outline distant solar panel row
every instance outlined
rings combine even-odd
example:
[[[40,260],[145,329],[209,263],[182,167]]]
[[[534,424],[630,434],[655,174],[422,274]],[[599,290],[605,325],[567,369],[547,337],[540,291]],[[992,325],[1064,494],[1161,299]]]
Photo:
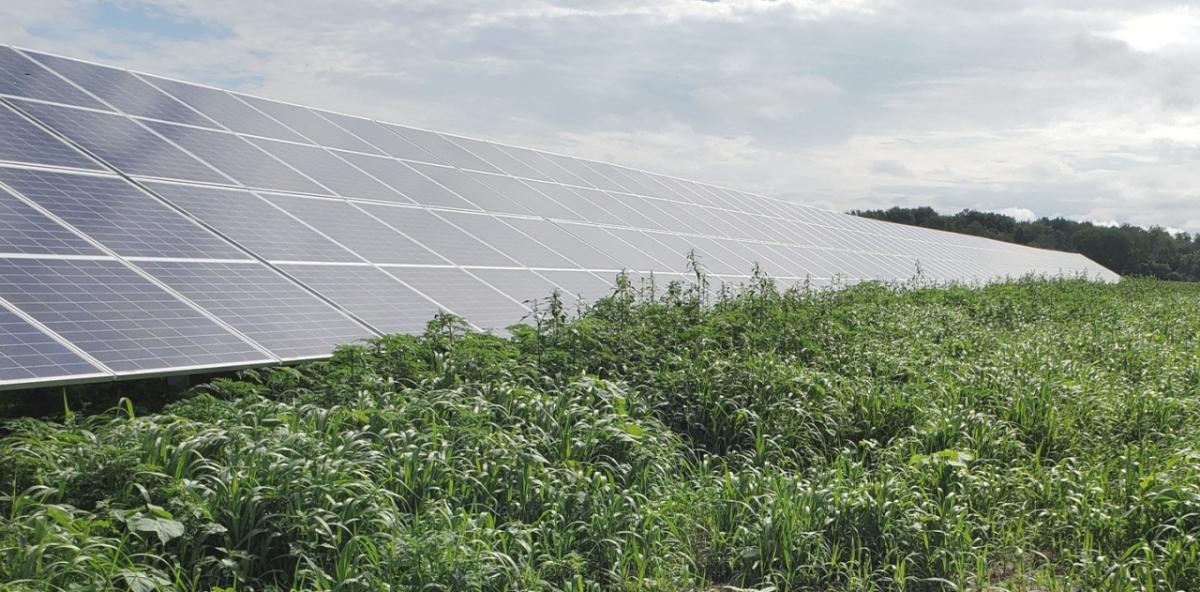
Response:
[[[554,290],[589,301],[609,293],[616,272],[687,282],[687,255],[694,252],[715,284],[744,281],[755,265],[782,283],[909,279],[918,273],[935,280],[980,281],[1027,274],[1084,274],[1107,280],[1116,276],[1081,256],[866,220],[664,175],[322,111],[0,45],[0,387],[231,368],[327,356],[335,345],[389,332],[417,332],[439,310],[458,314],[480,329],[499,329],[526,318]]]

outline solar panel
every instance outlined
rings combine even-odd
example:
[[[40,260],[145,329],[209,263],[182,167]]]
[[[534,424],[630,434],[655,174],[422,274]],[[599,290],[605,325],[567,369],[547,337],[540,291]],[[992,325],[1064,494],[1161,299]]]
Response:
[[[602,227],[584,224],[561,223],[559,227],[587,244],[605,246],[605,255],[621,263],[630,269],[641,270],[661,270],[668,269],[667,265],[645,252],[621,239],[619,235]]]
[[[529,313],[526,308],[462,269],[452,268],[422,268],[416,267],[390,268],[384,269],[409,285],[420,286],[423,293],[448,311],[463,317],[477,327],[487,330],[500,331],[521,321]]]
[[[120,115],[23,101],[13,101],[19,108],[121,171],[133,175],[215,183],[226,183],[227,179],[211,168],[163,140],[132,120]]]
[[[448,138],[455,144],[469,151],[476,156],[490,164],[504,173],[512,176],[545,181],[552,181],[550,177],[538,170],[514,157],[505,151],[498,145],[483,141],[459,137]]]
[[[281,124],[273,120],[231,94],[224,91],[152,76],[142,76],[143,79],[208,117],[226,129],[235,132],[299,142],[303,143],[304,139]]]
[[[419,208],[412,208],[364,205],[362,209],[423,246],[436,252],[457,265],[482,266],[520,266],[517,262],[460,229],[452,225],[432,212]]]
[[[147,183],[148,188],[240,245],[266,260],[277,261],[301,261],[356,262],[361,260],[349,251],[339,246],[300,221],[290,216],[254,194],[244,191],[161,183]]]
[[[446,164],[431,154],[419,148],[392,131],[388,127],[369,119],[325,112],[320,112],[322,117],[366,142],[376,149],[371,152],[380,152],[396,158],[441,164]]]
[[[547,245],[539,242],[504,222],[505,219],[482,213],[454,212],[441,212],[439,216],[503,253],[515,261],[519,261],[531,268],[576,268],[581,266],[570,260]]]
[[[545,220],[535,219],[510,218],[505,220],[507,224],[554,250],[561,255],[583,268],[597,270],[618,270],[626,266],[601,251],[606,246],[590,244],[565,231],[554,223]]]
[[[302,175],[240,137],[232,134],[156,122],[147,122],[153,129],[235,180],[249,187],[321,194],[329,194],[329,191],[313,183]]]
[[[94,108],[103,108],[101,104],[59,77],[10,48],[0,46],[0,94],[37,99]]]
[[[502,172],[453,142],[447,137],[439,133],[392,125],[388,128],[414,145],[434,155],[441,161],[459,168],[487,172]]]
[[[23,117],[5,105],[0,104],[0,160],[21,163],[96,170],[102,170],[101,166]]]
[[[303,107],[246,96],[239,96],[242,100],[315,143],[323,146],[345,150],[379,154],[376,149],[325,119],[315,111]]]
[[[375,263],[444,265],[449,262],[435,253],[408,238],[346,201],[317,198],[264,194],[262,197],[353,251],[365,259]]]
[[[125,256],[201,258],[246,258],[245,254],[214,234],[120,178],[30,170],[0,168],[0,181],[12,189],[119,254]]]
[[[537,308],[544,310],[546,305],[546,301],[556,291],[563,292],[560,288],[550,281],[532,271],[526,270],[496,269],[471,269],[471,274],[504,293],[510,298],[522,303],[531,310]]]
[[[386,272],[372,266],[283,264],[279,266],[286,272],[349,312],[362,319],[376,329],[386,333],[420,333],[432,317],[441,310],[438,305]],[[403,275],[405,267],[392,270],[395,275]]]
[[[99,98],[118,110],[131,115],[201,126],[214,126],[213,122],[195,111],[128,72],[114,68],[53,56],[38,54],[35,59]]]
[[[394,202],[403,200],[403,196],[337,157],[332,153],[317,147],[254,138],[253,143],[267,152],[291,166],[341,196]]]
[[[82,377],[103,378],[106,374],[57,341],[11,311],[0,308],[0,385],[12,385],[47,379],[67,380]]]
[[[277,357],[284,360],[320,357],[330,354],[337,345],[348,343],[373,335],[370,331],[303,289],[264,265],[256,263],[235,263],[148,261],[137,263],[140,267],[264,347]]]
[[[571,270],[548,270],[536,272],[551,281],[558,286],[566,293],[590,302],[594,302],[609,295],[614,288],[614,284],[606,279],[605,276],[585,271]]]
[[[437,182],[437,192],[442,192],[441,186],[450,191],[436,199],[426,199],[422,201],[414,196],[413,199],[426,205],[438,205],[442,207],[494,211],[501,214],[529,214],[533,211],[503,193],[485,184],[484,174],[458,171],[458,168],[425,166],[414,163],[413,167],[423,175]]]
[[[39,254],[72,255],[103,255],[102,251],[66,227],[53,220],[7,191],[0,190],[0,253],[32,255]]]
[[[913,277],[980,282],[1030,273],[1116,275],[1081,256],[870,220],[626,167],[337,114],[0,45],[0,387],[174,372],[193,367],[226,368],[327,355],[335,345],[380,332],[419,332],[438,309],[461,315],[478,328],[500,329],[528,318],[532,304],[560,288],[569,307],[610,294],[618,271],[627,268],[634,285],[695,282],[687,272],[689,252],[709,275],[709,291],[746,282],[755,263],[787,288],[871,280],[903,281]]]
[[[411,202],[428,206],[478,210],[477,206],[459,196],[452,191],[436,183],[425,174],[437,170],[437,167],[417,163],[409,164],[394,160],[375,159],[370,157],[347,154],[345,158],[399,192]]]
[[[478,173],[465,173],[464,176],[474,174],[486,185],[507,196],[515,202],[519,203],[531,214],[548,218],[571,220],[577,220],[584,219],[582,215],[552,191],[546,189],[547,186],[558,187],[545,183],[529,180],[521,180],[511,177]]]
[[[0,259],[0,297],[38,321],[114,371],[125,373],[159,372],[191,368],[226,367],[274,361],[215,322],[116,261],[104,260]]]

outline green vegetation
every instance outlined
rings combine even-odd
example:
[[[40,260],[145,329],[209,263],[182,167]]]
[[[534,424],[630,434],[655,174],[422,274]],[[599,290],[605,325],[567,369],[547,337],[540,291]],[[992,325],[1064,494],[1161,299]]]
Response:
[[[838,292],[778,291],[764,278],[740,292],[705,301],[687,286],[639,290],[626,285],[577,319],[552,300],[531,328],[518,327],[511,339],[467,333],[454,318],[436,318],[423,337],[395,336],[341,349],[328,363],[246,372],[237,380],[219,380],[152,414],[124,404],[97,416],[13,420],[0,445],[0,575],[8,590],[805,590],[1198,590],[1200,578],[1200,286],[1135,280],[1107,286],[1074,281],[1025,281],[974,289],[861,285]]]
[[[1002,214],[967,210],[951,215],[941,215],[930,207],[908,208],[895,207],[885,210],[854,211],[850,214],[893,222],[979,236],[1041,248],[1077,252],[1123,276],[1153,277],[1166,280],[1200,281],[1200,235],[1193,236],[1188,233],[1173,234],[1160,227],[1145,229],[1127,224],[1117,227],[1098,226],[1088,222],[1080,222],[1061,218],[1020,221]]]

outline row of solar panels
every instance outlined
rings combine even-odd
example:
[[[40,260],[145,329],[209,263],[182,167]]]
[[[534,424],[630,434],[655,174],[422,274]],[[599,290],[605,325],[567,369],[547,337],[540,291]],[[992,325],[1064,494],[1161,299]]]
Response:
[[[1080,256],[871,221],[643,171],[346,116],[23,50],[0,47],[0,387],[243,366],[326,356],[335,345],[379,333],[419,331],[439,309],[459,314],[481,329],[498,329],[528,317],[533,300],[556,291],[591,301],[609,292],[620,269],[687,281],[686,254],[694,252],[716,283],[742,281],[756,264],[784,283],[908,279],[918,272],[935,280],[979,281],[1028,273],[1114,275]]]

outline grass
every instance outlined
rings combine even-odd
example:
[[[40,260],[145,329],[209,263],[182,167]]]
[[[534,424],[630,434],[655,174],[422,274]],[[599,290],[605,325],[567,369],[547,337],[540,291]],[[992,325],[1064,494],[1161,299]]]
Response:
[[[466,332],[455,318],[435,318],[424,336],[394,336],[343,348],[329,362],[243,373],[237,380],[218,380],[156,412],[142,412],[126,402],[105,413],[10,421],[0,446],[0,580],[5,590],[867,590],[1123,591],[1200,589],[1200,285],[1128,280],[1114,286],[1072,281],[1022,281],[974,289],[860,285],[837,292],[779,291],[761,277],[744,290],[710,299],[685,286],[636,289],[628,284],[575,319],[553,301],[509,339]]]

